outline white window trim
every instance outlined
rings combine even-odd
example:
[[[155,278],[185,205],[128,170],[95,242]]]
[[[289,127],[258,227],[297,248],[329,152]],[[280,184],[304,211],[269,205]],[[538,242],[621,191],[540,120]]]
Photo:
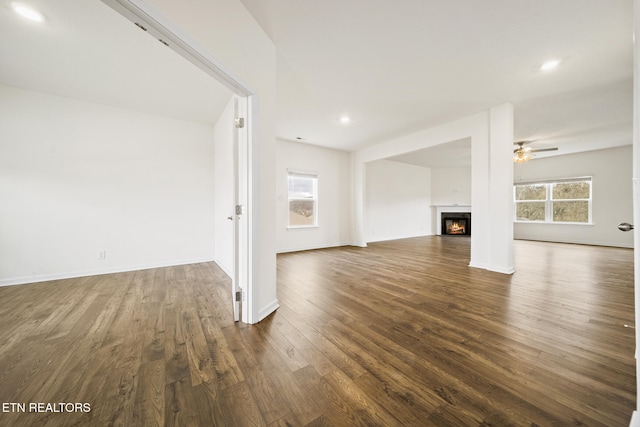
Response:
[[[308,229],[319,228],[319,219],[318,215],[319,211],[318,202],[318,184],[319,180],[317,172],[297,169],[287,169],[287,181],[291,175],[293,176],[314,178],[316,181],[314,199],[314,224],[308,225],[290,225],[290,220],[289,213],[290,215],[289,205],[291,200],[297,200],[289,197],[288,182],[287,183],[287,230],[293,230]],[[298,200],[304,200],[303,198]]]
[[[567,225],[575,225],[579,226],[590,225],[594,225],[592,219],[593,197],[593,181],[591,176],[581,177],[555,179],[535,181],[518,182],[513,184],[514,216],[514,223],[525,224],[544,224]],[[553,201],[561,202],[584,201],[588,200],[588,222],[569,222],[553,221]],[[583,181],[590,181],[589,191],[590,189],[589,199],[562,199],[552,200],[552,188],[554,184],[573,182],[580,182]],[[525,202],[545,202],[545,220],[517,220],[517,204]],[[546,200],[516,200],[516,186],[521,186],[523,185],[543,185],[547,186],[547,195]]]

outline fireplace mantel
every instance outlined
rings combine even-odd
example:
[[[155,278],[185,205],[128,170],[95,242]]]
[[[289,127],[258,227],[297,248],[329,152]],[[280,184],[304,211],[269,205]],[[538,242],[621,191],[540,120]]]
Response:
[[[432,205],[436,210],[436,235],[441,235],[442,221],[441,223],[442,212],[457,212],[466,213],[471,212],[471,205],[448,204],[450,205]]]

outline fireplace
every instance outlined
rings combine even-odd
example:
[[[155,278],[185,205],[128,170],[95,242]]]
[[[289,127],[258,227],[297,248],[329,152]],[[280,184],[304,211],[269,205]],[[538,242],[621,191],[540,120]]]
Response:
[[[471,235],[471,213],[459,212],[441,212],[441,235]]]

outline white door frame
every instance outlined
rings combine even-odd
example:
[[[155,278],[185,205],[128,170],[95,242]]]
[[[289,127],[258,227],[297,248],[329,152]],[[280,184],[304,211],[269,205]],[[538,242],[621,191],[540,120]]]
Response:
[[[234,116],[236,120],[233,145],[234,204],[234,266],[232,282],[232,297],[235,322],[241,320],[246,323],[248,310],[247,303],[246,290],[248,279],[246,275],[250,268],[246,252],[247,245],[241,242],[246,242],[249,230],[248,215],[246,215],[246,208],[248,204],[247,192],[248,180],[247,168],[242,166],[248,164],[248,130],[246,124],[248,101],[246,97],[234,96]]]
[[[253,269],[252,250],[254,208],[251,201],[256,199],[252,176],[252,165],[257,163],[257,151],[255,147],[256,124],[254,118],[256,114],[255,90],[214,56],[170,22],[157,10],[142,0],[101,0],[107,5],[130,21],[143,26],[146,32],[204,71],[233,92],[238,97],[240,108],[244,110],[245,128],[238,132],[238,159],[235,176],[237,190],[234,191],[236,203],[243,206],[243,213],[236,216],[234,236],[234,287],[240,287],[243,293],[242,304],[242,321],[246,323],[255,323],[258,319],[254,312],[253,295]]]
[[[633,10],[634,20],[634,39],[633,48],[634,52],[633,87],[633,141],[632,145],[633,169],[632,175],[633,191],[634,251],[634,295],[635,317],[635,335],[636,347],[635,351],[636,367],[636,382],[637,386],[636,399],[636,409],[631,416],[630,426],[635,427],[640,427],[640,401],[638,393],[640,389],[640,356],[638,347],[640,344],[640,252],[637,245],[640,240],[640,38],[640,0],[634,0]]]

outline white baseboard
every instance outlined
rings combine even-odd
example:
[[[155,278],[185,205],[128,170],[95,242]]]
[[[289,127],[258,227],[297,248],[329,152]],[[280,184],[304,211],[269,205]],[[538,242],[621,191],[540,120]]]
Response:
[[[258,319],[256,323],[257,323],[261,321],[274,312],[279,308],[279,303],[277,299],[276,299],[269,304],[261,309],[258,314]]]
[[[486,269],[489,271],[496,272],[509,275],[515,273],[515,268],[511,267],[506,267],[508,268],[497,266],[490,266]]]
[[[574,244],[596,246],[614,247],[627,248],[634,249],[634,243],[627,244],[616,242],[604,242],[600,241],[580,240],[571,240],[573,241],[562,240],[544,239],[524,237],[514,237],[514,240],[535,241],[539,241],[553,243],[559,243]]]
[[[182,260],[126,266],[83,270],[68,272],[29,276],[13,278],[0,279],[0,286],[8,286],[57,280],[116,273],[174,266],[215,261],[211,258],[198,258],[196,259]]]
[[[515,268],[511,267],[494,266],[489,264],[480,263],[474,262],[470,262],[468,267],[484,269],[484,270],[505,274],[511,274],[515,273]]]
[[[382,242],[395,240],[399,240],[415,238],[420,237],[434,236],[434,234],[430,233],[426,234],[414,235],[399,236],[395,237],[390,237],[379,239],[372,239],[366,241],[369,243]]]
[[[214,261],[218,266],[229,278],[233,278],[233,272],[229,272],[223,265],[223,264],[216,259],[213,259],[213,263]]]
[[[366,243],[364,246],[354,243],[337,243],[335,244],[325,245],[321,245],[305,246],[294,248],[286,248],[277,250],[277,254],[283,253],[287,253],[305,251],[309,250],[324,249],[338,247],[349,246],[353,246],[366,247]]]
[[[469,267],[477,268],[482,269],[488,270],[489,268],[488,264],[474,262],[470,262],[469,265]]]

